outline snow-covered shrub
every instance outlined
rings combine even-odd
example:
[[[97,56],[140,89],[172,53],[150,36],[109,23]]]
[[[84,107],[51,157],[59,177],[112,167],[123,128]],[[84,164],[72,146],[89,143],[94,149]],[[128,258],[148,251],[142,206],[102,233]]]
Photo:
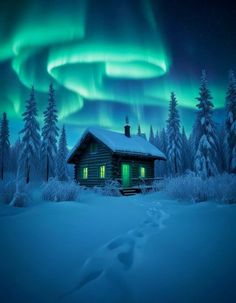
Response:
[[[103,188],[98,186],[94,186],[92,190],[95,194],[99,194],[102,195],[103,193]]]
[[[17,181],[16,186],[16,190],[12,199],[10,203],[11,206],[20,207],[25,207],[28,203],[28,199],[29,195],[26,191],[26,185],[24,179],[21,179]]]
[[[16,191],[16,184],[15,180],[10,180],[6,181],[4,180],[0,182],[0,196],[1,202],[6,203],[4,204],[9,204],[11,202]]]
[[[43,200],[54,201],[74,201],[78,200],[80,191],[80,186],[73,181],[60,181],[55,178],[51,178],[48,182],[43,184],[42,195]]]
[[[154,182],[153,180],[152,187],[152,192],[157,192],[163,190],[163,189],[165,186],[165,180],[155,180]]]
[[[26,192],[16,192],[14,195],[14,196],[10,204],[11,206],[20,207],[25,207],[28,203],[28,196]]]
[[[167,180],[166,185],[164,189],[168,196],[175,199],[188,201],[201,202],[205,201],[210,200],[228,203],[236,203],[236,176],[227,174],[215,176],[204,180],[200,177],[196,176],[192,173],[191,173],[181,176]]]
[[[144,180],[141,180],[140,184],[138,186],[142,194],[146,194],[148,191],[147,185],[146,184]]]
[[[201,178],[196,176],[192,174],[188,174],[188,175],[181,176],[173,178],[168,179],[166,185],[165,190],[168,195],[172,198],[182,200],[194,201],[198,201],[198,202],[207,200],[207,198],[205,194],[204,182]]]
[[[102,189],[102,194],[108,196],[119,196],[121,195],[120,190],[120,185],[118,181],[114,180],[109,180],[105,181],[104,187]]]
[[[236,203],[236,176],[232,174],[224,174],[215,177],[209,178],[207,183],[208,183],[209,198],[215,200],[222,201],[226,203]]]

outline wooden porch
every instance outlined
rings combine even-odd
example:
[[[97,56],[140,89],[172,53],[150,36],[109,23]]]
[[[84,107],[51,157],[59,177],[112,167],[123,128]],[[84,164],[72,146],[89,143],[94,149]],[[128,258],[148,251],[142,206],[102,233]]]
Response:
[[[122,184],[122,180],[123,179],[119,178],[115,180],[118,181],[120,185],[120,187],[119,189],[122,195],[127,196],[136,195],[134,194],[148,192],[154,189],[154,182],[156,183],[155,186],[155,190],[159,191],[159,183],[161,188],[161,181],[165,180],[164,179],[164,178],[159,177],[157,178],[131,178],[132,184],[132,186],[128,187],[123,187]]]

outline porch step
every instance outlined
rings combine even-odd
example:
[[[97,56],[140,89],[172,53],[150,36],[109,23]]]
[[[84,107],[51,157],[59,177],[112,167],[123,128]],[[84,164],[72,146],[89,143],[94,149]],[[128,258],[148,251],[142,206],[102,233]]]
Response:
[[[122,195],[127,196],[129,196],[137,194],[139,192],[138,189],[134,188],[124,188],[120,190]]]

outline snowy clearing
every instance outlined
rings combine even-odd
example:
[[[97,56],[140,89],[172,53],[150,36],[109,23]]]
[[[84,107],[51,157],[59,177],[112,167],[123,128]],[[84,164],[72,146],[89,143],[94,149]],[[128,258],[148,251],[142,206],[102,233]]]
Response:
[[[236,205],[224,205],[211,202],[194,204],[177,202],[169,200],[161,193],[157,193],[127,197],[107,197],[91,193],[83,193],[79,202],[40,202],[26,208],[15,208],[1,204],[0,209],[0,225],[1,237],[0,260],[0,302],[27,302],[31,303],[46,302],[114,303],[123,302],[131,303],[172,302],[236,302],[235,282],[236,278]]]

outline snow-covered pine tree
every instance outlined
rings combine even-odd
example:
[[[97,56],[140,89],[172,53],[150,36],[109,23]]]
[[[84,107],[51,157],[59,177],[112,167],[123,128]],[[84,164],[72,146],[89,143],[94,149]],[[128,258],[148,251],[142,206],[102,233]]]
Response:
[[[142,133],[140,123],[138,126],[138,130],[137,135],[145,139],[146,141],[146,134],[144,133]]]
[[[32,87],[29,100],[26,101],[26,108],[23,114],[24,128],[19,132],[23,135],[21,142],[21,153],[20,151],[18,170],[24,177],[27,184],[30,180],[31,168],[37,168],[39,161],[40,137],[39,130],[40,132],[39,123],[37,120],[37,104],[36,106],[34,87]]]
[[[156,143],[158,144],[156,145],[166,156],[167,154],[167,137],[165,129],[164,128],[160,131],[160,135],[159,133]],[[156,161],[155,166],[156,177],[157,176],[167,176],[168,172],[167,165],[168,161]]]
[[[9,158],[10,150],[9,131],[9,124],[6,113],[3,113],[0,129],[0,172],[2,181],[4,179],[4,175],[6,171],[9,167]]]
[[[236,173],[236,81],[235,76],[233,71],[229,71],[229,83],[226,98],[226,120],[225,124],[226,140],[226,148],[227,170],[231,173]]]
[[[140,136],[142,135],[141,131],[141,127],[139,123],[138,128],[138,130],[137,135]]]
[[[155,145],[155,138],[153,128],[151,124],[150,128],[149,137],[149,142],[154,145]]]
[[[227,145],[226,141],[226,137],[225,120],[219,127],[217,130],[218,144],[218,154],[217,156],[218,168],[221,173],[227,171],[226,161]]]
[[[191,169],[191,152],[189,144],[189,141],[186,135],[186,133],[184,127],[182,129],[182,135],[181,133],[182,139],[182,172],[184,173],[186,171]]]
[[[159,146],[159,142],[160,138],[159,137],[159,133],[157,129],[155,136],[154,143],[154,144],[157,148]]]
[[[213,103],[211,102],[212,98],[208,85],[206,73],[203,69],[202,74],[199,95],[196,99],[200,102],[197,105],[198,110],[196,119],[195,128],[195,151],[196,149],[194,164],[195,170],[197,174],[203,178],[216,175],[218,171],[216,164],[217,154],[217,141],[216,128],[212,118],[213,112]]]
[[[10,170],[15,176],[17,173],[18,165],[20,152],[21,150],[21,142],[19,137],[13,145],[12,144],[10,151]]]
[[[68,175],[67,164],[66,160],[68,152],[67,148],[67,144],[66,133],[64,125],[63,126],[61,132],[60,138],[59,139],[59,143],[57,157],[57,177],[59,181],[67,181],[68,179]]]
[[[42,137],[41,156],[42,168],[42,172],[45,177],[46,181],[48,181],[49,177],[54,177],[56,174],[56,162],[57,148],[58,126],[57,128],[58,116],[56,106],[55,91],[51,83],[49,89],[49,94],[48,105],[44,113],[44,125],[42,131]]]
[[[180,130],[180,120],[179,113],[177,107],[177,100],[175,95],[172,91],[169,107],[169,113],[167,123],[167,158],[169,165],[170,174],[175,175],[181,172],[182,168],[182,163],[181,152],[182,146]]]

